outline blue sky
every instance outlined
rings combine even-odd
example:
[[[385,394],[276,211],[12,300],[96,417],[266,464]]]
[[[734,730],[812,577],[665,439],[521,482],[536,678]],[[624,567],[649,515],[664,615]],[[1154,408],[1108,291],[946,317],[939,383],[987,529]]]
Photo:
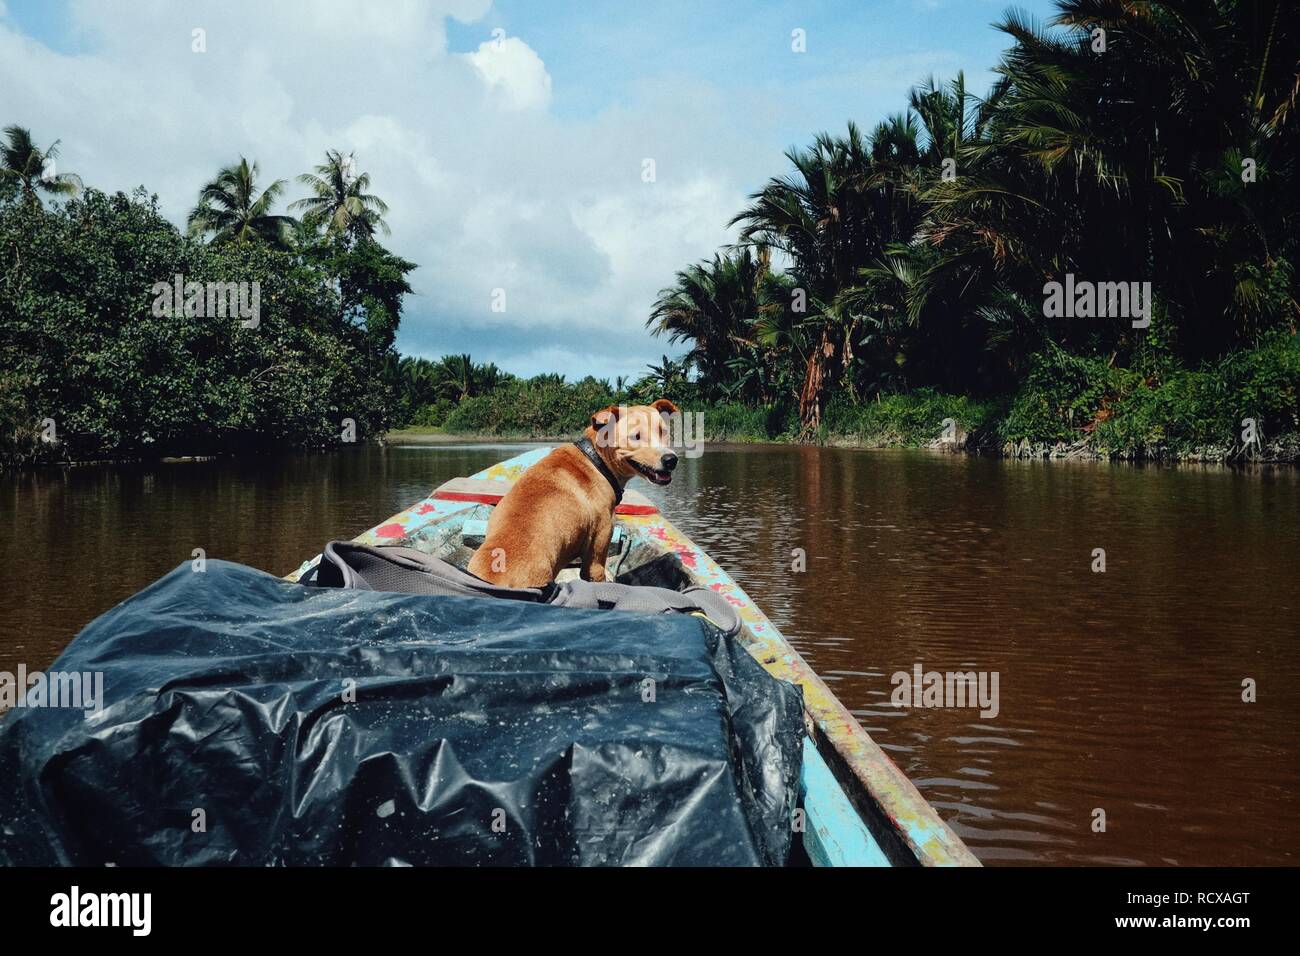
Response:
[[[0,0],[0,125],[29,125],[39,143],[60,139],[64,167],[100,189],[150,188],[172,220],[180,222],[206,176],[241,154],[259,160],[264,176],[291,179],[333,148],[352,150],[392,209],[389,248],[420,264],[397,345],[406,354],[465,352],[520,374],[633,375],[670,347],[642,328],[651,302],[676,271],[735,237],[726,222],[768,177],[785,172],[784,151],[853,120],[867,128],[904,105],[909,87],[932,74],[943,80],[964,69],[971,90],[986,90],[1006,37],[991,27],[1011,4],[978,0],[885,0],[631,3],[516,0],[318,0],[307,2],[244,0]],[[1013,4],[1044,20],[1054,11],[1046,0]],[[794,29],[805,31],[806,53],[791,51]],[[490,310],[497,289],[505,290],[505,312]],[[655,181],[642,181],[644,160],[655,161]],[[194,51],[195,29],[204,30],[205,51]]]

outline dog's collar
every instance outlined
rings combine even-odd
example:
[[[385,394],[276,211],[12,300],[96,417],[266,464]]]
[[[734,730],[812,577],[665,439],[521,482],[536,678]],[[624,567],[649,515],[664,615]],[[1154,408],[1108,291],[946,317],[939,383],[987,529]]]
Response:
[[[616,507],[620,504],[623,496],[623,487],[616,477],[597,452],[589,439],[585,437],[572,443],[593,464],[609,483],[614,490]]]

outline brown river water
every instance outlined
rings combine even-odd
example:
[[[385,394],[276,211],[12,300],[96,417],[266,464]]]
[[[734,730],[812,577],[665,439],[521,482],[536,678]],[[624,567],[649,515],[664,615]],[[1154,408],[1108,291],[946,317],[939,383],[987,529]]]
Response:
[[[641,488],[748,590],[874,737],[986,864],[1296,864],[1300,859],[1300,597],[1300,470],[1017,462],[933,454],[771,446],[709,446],[698,459],[685,459],[669,489]],[[362,448],[337,454],[142,466],[98,466],[0,476],[0,672],[45,667],[85,623],[204,548],[206,553],[284,575],[333,537],[349,538],[427,494],[434,485],[510,456],[523,445]],[[972,707],[896,708],[892,674],[924,669],[998,674],[998,714],[985,719]],[[795,548],[806,551],[806,572],[791,571]],[[1257,684],[1257,701],[1242,701],[1246,678]],[[1105,550],[1105,573],[1092,571],[1097,548]],[[1093,832],[1097,809],[1105,812],[1105,832]]]

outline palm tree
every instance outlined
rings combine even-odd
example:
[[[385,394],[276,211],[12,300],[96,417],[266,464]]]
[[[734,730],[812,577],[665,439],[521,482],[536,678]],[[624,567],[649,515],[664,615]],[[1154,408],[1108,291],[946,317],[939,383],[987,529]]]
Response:
[[[687,383],[688,363],[684,361],[674,361],[664,354],[660,365],[648,364],[648,374],[641,379],[639,383],[643,389],[647,386],[653,387],[661,395],[680,395]]]
[[[852,393],[904,387],[913,379],[955,390],[978,388],[983,379],[979,363],[989,330],[978,315],[998,282],[994,264],[984,252],[953,244],[934,214],[948,196],[964,191],[980,196],[990,148],[991,120],[1006,84],[998,83],[986,101],[968,93],[963,73],[945,86],[932,79],[910,91],[908,111],[878,126],[872,140],[873,168],[871,181],[895,201],[894,241],[886,245],[884,253],[860,270],[851,286],[841,290],[835,304],[856,320],[847,344],[864,350],[863,359],[849,351],[845,356],[846,380]],[[946,241],[942,255],[935,247]]]
[[[469,354],[444,356],[434,367],[434,375],[435,387],[439,395],[457,402],[477,394],[478,383],[477,370]]]
[[[799,414],[806,435],[819,427],[824,406],[850,352],[854,322],[836,301],[841,291],[853,285],[859,270],[881,256],[890,242],[910,240],[920,216],[913,198],[877,175],[870,143],[851,122],[843,139],[820,133],[811,149],[786,153],[795,173],[771,180],[763,190],[751,196],[752,204],[731,220],[742,225],[741,240],[774,248],[788,256],[801,300],[803,333],[817,344],[808,350],[799,398]]]
[[[438,385],[435,363],[423,358],[407,357],[400,360],[399,371],[402,391],[411,413],[433,402],[438,396]]]
[[[317,230],[323,226],[327,236],[342,235],[352,238],[373,236],[377,228],[387,236],[391,233],[383,218],[389,207],[378,197],[366,192],[370,185],[369,173],[356,174],[353,154],[344,155],[338,150],[327,150],[325,162],[315,167],[315,173],[303,173],[297,180],[311,189],[313,196],[295,201],[289,208],[304,210],[302,218],[305,224]]]
[[[1060,0],[1050,31],[1013,12],[998,26],[1015,41],[997,70],[1002,77],[984,137],[961,148],[969,174],[928,192],[932,223],[927,235],[942,254],[937,266],[950,286],[984,287],[986,301],[1042,286],[1043,278],[1071,272],[1094,277],[1148,279],[1178,326],[1177,348],[1191,359],[1207,359],[1297,314],[1292,272],[1298,214],[1292,188],[1300,142],[1290,114],[1300,88],[1296,75],[1300,32],[1279,1],[1248,4],[1220,0],[1186,6],[1109,0]],[[1100,325],[1072,322],[1045,323],[1053,340],[1084,349],[1125,354],[1134,346],[1127,321]],[[1108,50],[1101,56],[1091,48],[1091,31],[1098,26],[1107,31]],[[1261,170],[1257,181],[1242,183],[1242,164],[1249,157]],[[972,286],[977,271],[987,278]]]
[[[29,202],[37,203],[41,192],[56,196],[73,195],[83,187],[80,178],[70,173],[57,173],[55,164],[58,154],[59,140],[42,150],[36,146],[28,129],[12,124],[4,130],[6,140],[0,147],[0,179],[14,183]]]
[[[677,273],[674,285],[661,291],[646,323],[655,335],[668,334],[669,344],[689,340],[694,346],[685,359],[698,368],[705,393],[720,392],[726,366],[748,340],[762,304],[760,292],[771,261],[767,249],[759,247],[757,256],[749,246],[734,254],[716,254],[711,261],[693,265]]]
[[[188,217],[189,233],[194,236],[212,235],[211,241],[215,243],[261,241],[277,247],[286,247],[289,243],[289,234],[294,221],[291,216],[273,215],[270,211],[286,186],[285,180],[275,180],[258,195],[256,184],[259,168],[256,162],[251,164],[242,156],[238,163],[222,169],[214,179],[203,187],[197,204]]]
[[[546,387],[553,388],[565,385],[566,375],[559,373],[540,373],[527,380],[530,386],[539,387]]]
[[[931,76],[925,85],[913,88],[909,95],[909,105],[924,131],[925,149],[920,161],[932,167],[939,166],[944,159],[955,158],[963,146],[974,133],[973,124],[981,114],[969,109],[972,99],[966,90],[964,72],[960,71],[946,89]]]
[[[770,181],[735,218],[744,246],[776,250],[788,266],[756,281],[747,264],[730,253],[687,267],[662,291],[647,324],[674,342],[686,340],[703,389],[751,401],[797,370],[800,417],[806,434],[816,427],[833,388],[854,392],[924,385],[971,393],[1002,394],[1020,382],[1030,357],[1054,347],[1124,363],[1155,348],[1191,364],[1295,327],[1299,319],[1300,213],[1292,184],[1299,173],[1300,21],[1285,15],[1280,0],[1208,0],[1192,5],[1124,0],[1056,0],[1058,15],[1044,27],[1012,11],[999,26],[1012,40],[988,97],[971,96],[961,74],[945,85],[932,78],[911,91],[908,109],[878,124],[870,137],[819,135],[809,149],[787,153],[793,171]],[[1124,315],[1092,322],[1042,315],[1043,283],[1069,273],[1098,282],[1150,281],[1159,329],[1141,337]],[[1093,46],[1098,26],[1108,35],[1104,54]]]
[[[509,381],[510,376],[497,367],[494,363],[489,362],[475,367],[474,374],[475,394],[488,394]]]
[[[717,384],[716,388],[727,400],[754,403],[767,407],[775,403],[782,390],[783,368],[773,353],[751,345],[742,347],[736,356],[727,361],[729,376]]]

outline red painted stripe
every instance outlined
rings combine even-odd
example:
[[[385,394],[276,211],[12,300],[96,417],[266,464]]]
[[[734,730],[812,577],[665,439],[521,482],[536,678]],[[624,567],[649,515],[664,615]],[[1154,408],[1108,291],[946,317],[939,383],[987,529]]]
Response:
[[[498,504],[505,495],[499,494],[487,494],[450,491],[438,491],[433,494],[434,499],[467,502],[471,502],[494,505]]]
[[[497,505],[505,495],[479,493],[474,493],[450,491],[438,491],[433,494],[434,499]],[[617,514],[633,516],[644,516],[658,514],[658,509],[652,505],[637,505],[624,503],[619,505],[616,509]]]

